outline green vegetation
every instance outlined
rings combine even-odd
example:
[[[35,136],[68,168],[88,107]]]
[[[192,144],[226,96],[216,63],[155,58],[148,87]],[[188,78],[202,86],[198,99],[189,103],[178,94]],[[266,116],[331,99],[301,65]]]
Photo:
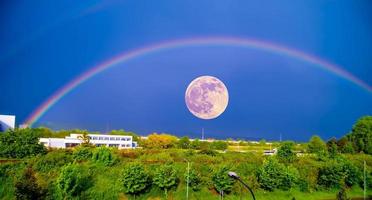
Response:
[[[186,187],[189,182],[189,199],[217,200],[222,192],[225,199],[235,200],[248,198],[250,194],[237,182],[227,176],[229,170],[237,172],[243,180],[252,187],[257,199],[277,200],[294,198],[298,200],[345,199],[363,196],[364,182],[363,178],[364,162],[366,162],[367,195],[372,195],[372,156],[368,150],[369,141],[357,142],[355,133],[368,138],[372,132],[369,126],[355,125],[352,132],[339,140],[333,138],[325,142],[320,138],[315,136],[310,139],[309,143],[299,144],[290,141],[267,143],[263,141],[256,143],[224,141],[206,142],[197,140],[191,141],[186,137],[180,139],[167,134],[156,134],[150,135],[148,140],[140,141],[144,146],[138,149],[122,150],[104,147],[93,147],[88,143],[72,149],[45,149],[37,143],[41,131],[53,135],[53,133],[44,128],[8,131],[0,136],[1,145],[0,154],[3,158],[0,163],[0,199],[182,199],[186,199]],[[278,148],[277,154],[273,156],[263,156],[263,149]],[[17,143],[22,139],[28,141],[27,145],[21,146]],[[362,118],[363,123],[357,122],[357,124],[368,124],[365,120],[370,118]],[[187,162],[191,163],[189,172]],[[9,148],[15,152],[10,153]]]

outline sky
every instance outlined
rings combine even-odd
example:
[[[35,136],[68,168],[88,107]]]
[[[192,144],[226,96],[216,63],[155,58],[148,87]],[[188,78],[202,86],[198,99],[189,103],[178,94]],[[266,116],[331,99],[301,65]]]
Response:
[[[172,48],[150,51],[112,66],[79,84],[48,109],[32,126],[47,126],[55,130],[75,128],[106,132],[112,129],[123,129],[145,135],[153,132],[174,134],[179,136],[200,137],[203,128],[206,137],[279,140],[280,136],[285,140],[307,141],[314,133],[325,139],[341,136],[348,133],[357,119],[363,116],[372,114],[372,92],[311,62],[268,49],[234,45],[205,44],[201,45],[182,45]],[[190,1],[140,1],[136,0],[118,1],[53,1],[41,0],[36,3],[32,1],[4,1],[0,3],[0,93],[0,113],[16,115],[17,124],[25,123],[28,117],[50,97],[85,72],[120,55],[140,49],[169,42],[213,37],[243,39],[262,42],[294,50],[338,66],[369,86],[372,87],[372,2],[367,0],[353,1],[325,1],[321,0],[305,1],[216,1],[212,0]],[[203,75],[214,76],[223,81],[229,92],[229,104],[223,114],[212,120],[198,119],[187,110],[184,97],[187,86],[194,79]]]

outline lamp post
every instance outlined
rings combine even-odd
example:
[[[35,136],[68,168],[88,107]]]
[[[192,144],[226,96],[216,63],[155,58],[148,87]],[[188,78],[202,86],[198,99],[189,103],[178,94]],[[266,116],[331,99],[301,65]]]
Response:
[[[253,192],[249,186],[241,180],[239,176],[238,177],[237,173],[233,172],[228,172],[228,176],[232,178],[237,180],[247,188],[250,192],[253,198],[253,200],[255,200],[255,197]]]

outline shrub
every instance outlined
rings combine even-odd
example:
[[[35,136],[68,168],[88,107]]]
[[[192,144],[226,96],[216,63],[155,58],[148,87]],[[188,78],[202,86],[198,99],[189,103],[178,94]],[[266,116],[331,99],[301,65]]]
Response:
[[[110,166],[114,164],[116,159],[115,158],[110,149],[106,147],[99,147],[98,149],[97,147],[93,154],[92,159],[94,162],[105,165],[106,166]]]
[[[78,146],[80,147],[76,147],[73,152],[73,159],[78,161],[87,160],[91,159],[93,154],[92,152],[92,148],[90,147]]]
[[[291,141],[287,141],[289,142],[283,142],[279,148],[277,154],[278,159],[282,162],[287,163],[292,163],[296,158],[296,153],[293,151],[295,143]]]
[[[217,171],[213,174],[212,179],[214,186],[215,189],[219,192],[227,193],[231,192],[234,182],[234,180],[228,176],[228,174],[229,168],[225,166],[223,167],[222,167]]]
[[[153,179],[153,183],[159,187],[160,189],[164,190],[166,197],[167,197],[167,190],[177,185],[178,182],[177,173],[175,169],[172,165],[164,165],[156,169]]]
[[[189,173],[187,173],[187,170],[184,176],[186,184],[187,184],[187,180],[189,184],[190,189],[191,188],[193,189],[191,190],[197,191],[201,189],[202,180],[200,174],[193,169],[190,169]]]
[[[132,164],[124,169],[122,173],[121,184],[122,182],[123,189],[125,193],[130,194],[134,194],[134,195],[144,191],[149,185],[149,176],[145,171],[143,165],[139,164]]]
[[[58,190],[62,196],[66,197],[64,198],[78,196],[90,186],[90,178],[88,174],[84,171],[82,167],[76,164],[68,164],[62,168],[61,172],[56,182]]]
[[[318,184],[323,187],[328,188],[335,188],[340,186],[344,177],[343,167],[341,163],[339,163],[336,161],[332,161],[327,163],[322,167],[320,168],[318,178]]]
[[[199,154],[203,154],[211,156],[215,156],[219,153],[214,150],[208,149],[203,149],[199,151]]]
[[[297,183],[298,177],[298,172],[295,168],[288,166],[287,167],[284,165],[280,163],[275,159],[273,158],[269,158],[258,171],[257,174],[258,181],[261,187],[262,188],[269,191],[273,191],[275,189],[289,190],[292,187]]]
[[[35,200],[44,199],[46,193],[45,192],[37,183],[36,178],[34,172],[31,167],[27,167],[24,171],[21,177],[16,181],[15,186],[15,195],[16,199],[25,200]]]

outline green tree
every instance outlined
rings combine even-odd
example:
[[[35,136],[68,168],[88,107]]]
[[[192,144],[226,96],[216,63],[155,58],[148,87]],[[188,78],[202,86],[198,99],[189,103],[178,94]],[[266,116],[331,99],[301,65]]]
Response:
[[[231,178],[228,175],[229,168],[225,166],[223,166],[217,171],[213,174],[212,179],[214,186],[215,189],[219,192],[227,193],[231,192],[233,185],[235,181]]]
[[[90,147],[93,145],[90,142],[90,138],[88,134],[90,134],[86,131],[85,131],[81,133],[80,134],[77,138],[81,141],[80,147],[81,146],[86,147]]]
[[[348,137],[350,138],[356,148],[355,150],[358,152],[363,152],[368,154],[372,154],[372,116],[365,116],[361,118],[354,124],[351,134]]]
[[[121,182],[123,187],[123,191],[128,194],[136,195],[142,192],[149,186],[150,182],[149,175],[145,172],[144,167],[143,165],[139,164],[132,164],[127,167],[123,170],[122,175]]]
[[[279,148],[277,154],[278,159],[282,162],[287,163],[292,163],[296,158],[296,154],[293,149],[294,149],[294,147],[295,143],[291,141],[287,141],[289,142],[283,142]]]
[[[353,145],[351,142],[347,142],[343,147],[341,150],[342,153],[348,153],[352,154],[355,153]]]
[[[188,174],[186,170],[186,172],[184,176],[186,184],[188,179],[189,182],[189,186],[193,189],[191,190],[197,191],[201,189],[200,187],[201,187],[202,182],[201,175],[193,169],[191,169]]]
[[[335,158],[337,156],[338,152],[338,150],[337,139],[333,137],[333,138],[330,139],[326,144],[329,155],[331,158]]]
[[[40,154],[46,154],[46,149],[43,145],[39,143],[39,133],[33,129],[28,128],[26,129],[14,129],[16,130],[9,129],[4,133],[0,135],[0,157],[15,158],[21,158],[33,156]]]
[[[27,167],[24,171],[21,177],[16,181],[15,186],[15,195],[16,199],[23,200],[35,200],[44,199],[45,197],[45,190],[38,185],[34,172],[32,168],[33,167]]]
[[[82,167],[76,164],[68,164],[61,169],[61,172],[56,182],[57,188],[61,195],[65,198],[71,197],[78,196],[84,191],[89,188],[91,184],[89,175],[84,171]]]
[[[168,192],[169,189],[177,185],[178,183],[177,172],[175,168],[171,165],[164,165],[156,169],[153,179],[153,183],[159,187],[160,189],[164,190],[166,198],[167,198]]]
[[[110,166],[114,164],[116,160],[116,159],[110,149],[106,147],[98,147],[100,148],[96,148],[93,154],[92,159],[94,162],[102,164],[106,166]]]
[[[188,137],[187,136],[183,136],[185,137],[182,137],[178,140],[177,145],[178,148],[185,149],[189,149],[190,147],[190,141]]]
[[[315,135],[314,137],[313,135],[308,144],[308,150],[310,153],[314,153],[318,158],[323,159],[327,156],[327,149],[326,145],[322,139],[318,136]]]

